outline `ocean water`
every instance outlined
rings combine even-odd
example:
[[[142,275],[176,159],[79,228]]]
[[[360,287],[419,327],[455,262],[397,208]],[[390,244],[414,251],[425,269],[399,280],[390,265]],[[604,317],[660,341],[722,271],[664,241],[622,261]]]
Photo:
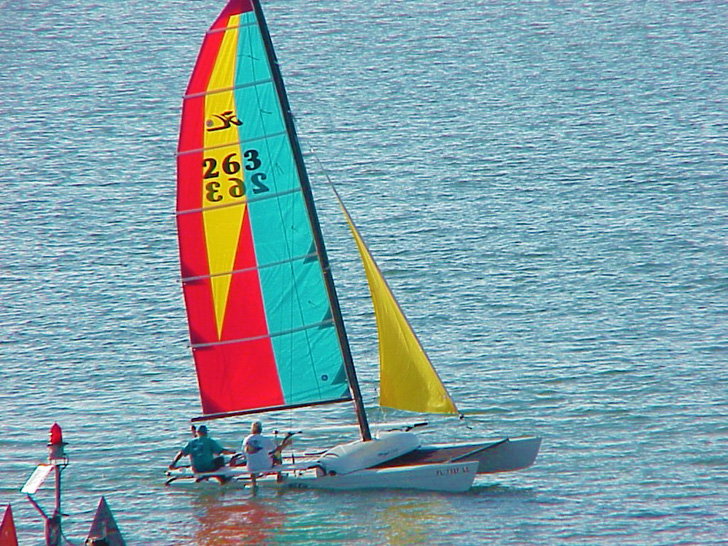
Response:
[[[62,424],[71,462],[63,474],[64,533],[76,544],[83,542],[99,497],[105,495],[128,544],[183,545],[271,544],[562,544],[623,545],[728,544],[728,112],[728,6],[724,2],[607,0],[600,2],[425,0],[417,2],[276,0],[263,3],[303,142],[361,382],[373,422],[408,416],[376,409],[376,354],[371,308],[352,245],[325,183],[326,173],[333,179],[466,420],[432,418],[427,441],[533,434],[544,437],[541,454],[532,468],[511,474],[479,477],[471,492],[459,495],[402,492],[188,491],[163,487],[163,470],[187,437],[188,419],[199,414],[178,271],[174,215],[175,151],[182,95],[204,33],[224,1],[25,0],[0,2],[0,257],[0,505],[12,503],[21,546],[43,545],[43,522],[19,489],[44,458],[50,424]],[[354,421],[349,406],[264,416],[266,427],[327,426]],[[243,438],[249,420],[212,423],[213,435],[232,448]],[[36,497],[47,510],[54,505],[50,481]],[[301,444],[333,441],[337,433],[318,431]]]

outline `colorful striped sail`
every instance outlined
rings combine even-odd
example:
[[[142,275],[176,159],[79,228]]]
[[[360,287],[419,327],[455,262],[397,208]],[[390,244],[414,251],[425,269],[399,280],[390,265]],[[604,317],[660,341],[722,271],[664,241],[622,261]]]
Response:
[[[206,35],[184,99],[178,153],[177,218],[182,281],[204,418],[351,400],[344,359],[350,358],[332,282],[324,276],[328,266],[310,191],[269,36],[257,0],[230,0]]]

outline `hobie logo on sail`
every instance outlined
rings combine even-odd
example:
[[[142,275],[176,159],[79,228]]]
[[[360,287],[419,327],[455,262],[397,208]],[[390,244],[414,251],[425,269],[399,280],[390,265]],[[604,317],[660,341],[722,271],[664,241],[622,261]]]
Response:
[[[215,114],[214,116],[217,120],[209,119],[206,121],[207,131],[210,132],[227,129],[233,125],[238,126],[242,125],[242,121],[238,119],[233,111],[228,110],[220,114]]]

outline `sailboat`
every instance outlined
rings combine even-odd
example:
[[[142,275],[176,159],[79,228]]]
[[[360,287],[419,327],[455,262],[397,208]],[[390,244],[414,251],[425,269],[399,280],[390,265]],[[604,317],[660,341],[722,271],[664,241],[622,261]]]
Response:
[[[353,488],[406,488],[461,492],[471,487],[476,474],[516,470],[532,465],[542,441],[538,437],[504,438],[461,444],[423,445],[411,426],[372,434],[363,401],[312,192],[279,66],[259,0],[229,0],[206,34],[184,98],[177,160],[178,172],[177,219],[182,283],[203,414],[191,420],[198,421],[339,403],[353,403],[361,438],[275,468],[268,481],[278,487]],[[338,194],[334,189],[361,256],[372,297],[379,336],[381,406],[415,412],[459,415],[458,411],[404,315]],[[214,476],[225,476],[225,482],[248,482],[245,467],[227,466],[213,473],[195,474],[188,469],[168,471],[168,483],[187,480],[198,483]]]

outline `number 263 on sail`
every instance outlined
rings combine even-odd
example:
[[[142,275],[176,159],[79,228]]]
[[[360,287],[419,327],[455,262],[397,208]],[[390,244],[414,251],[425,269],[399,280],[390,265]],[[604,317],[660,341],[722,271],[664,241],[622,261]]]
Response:
[[[241,164],[237,159],[237,153],[233,153],[226,156],[219,165],[217,158],[208,157],[203,160],[203,179],[216,179],[220,177],[220,168],[226,175],[234,175],[241,171]],[[240,198],[246,196],[246,185],[242,178],[230,176],[228,180],[230,184],[227,189],[227,193],[233,198]],[[206,196],[207,201],[217,202],[223,200],[222,192],[226,191],[218,180],[214,180],[205,184]],[[257,150],[251,149],[243,153],[245,171],[257,171],[262,164]],[[265,184],[266,174],[262,172],[254,172],[248,179],[252,186],[253,193],[257,194],[269,191],[269,187]]]

